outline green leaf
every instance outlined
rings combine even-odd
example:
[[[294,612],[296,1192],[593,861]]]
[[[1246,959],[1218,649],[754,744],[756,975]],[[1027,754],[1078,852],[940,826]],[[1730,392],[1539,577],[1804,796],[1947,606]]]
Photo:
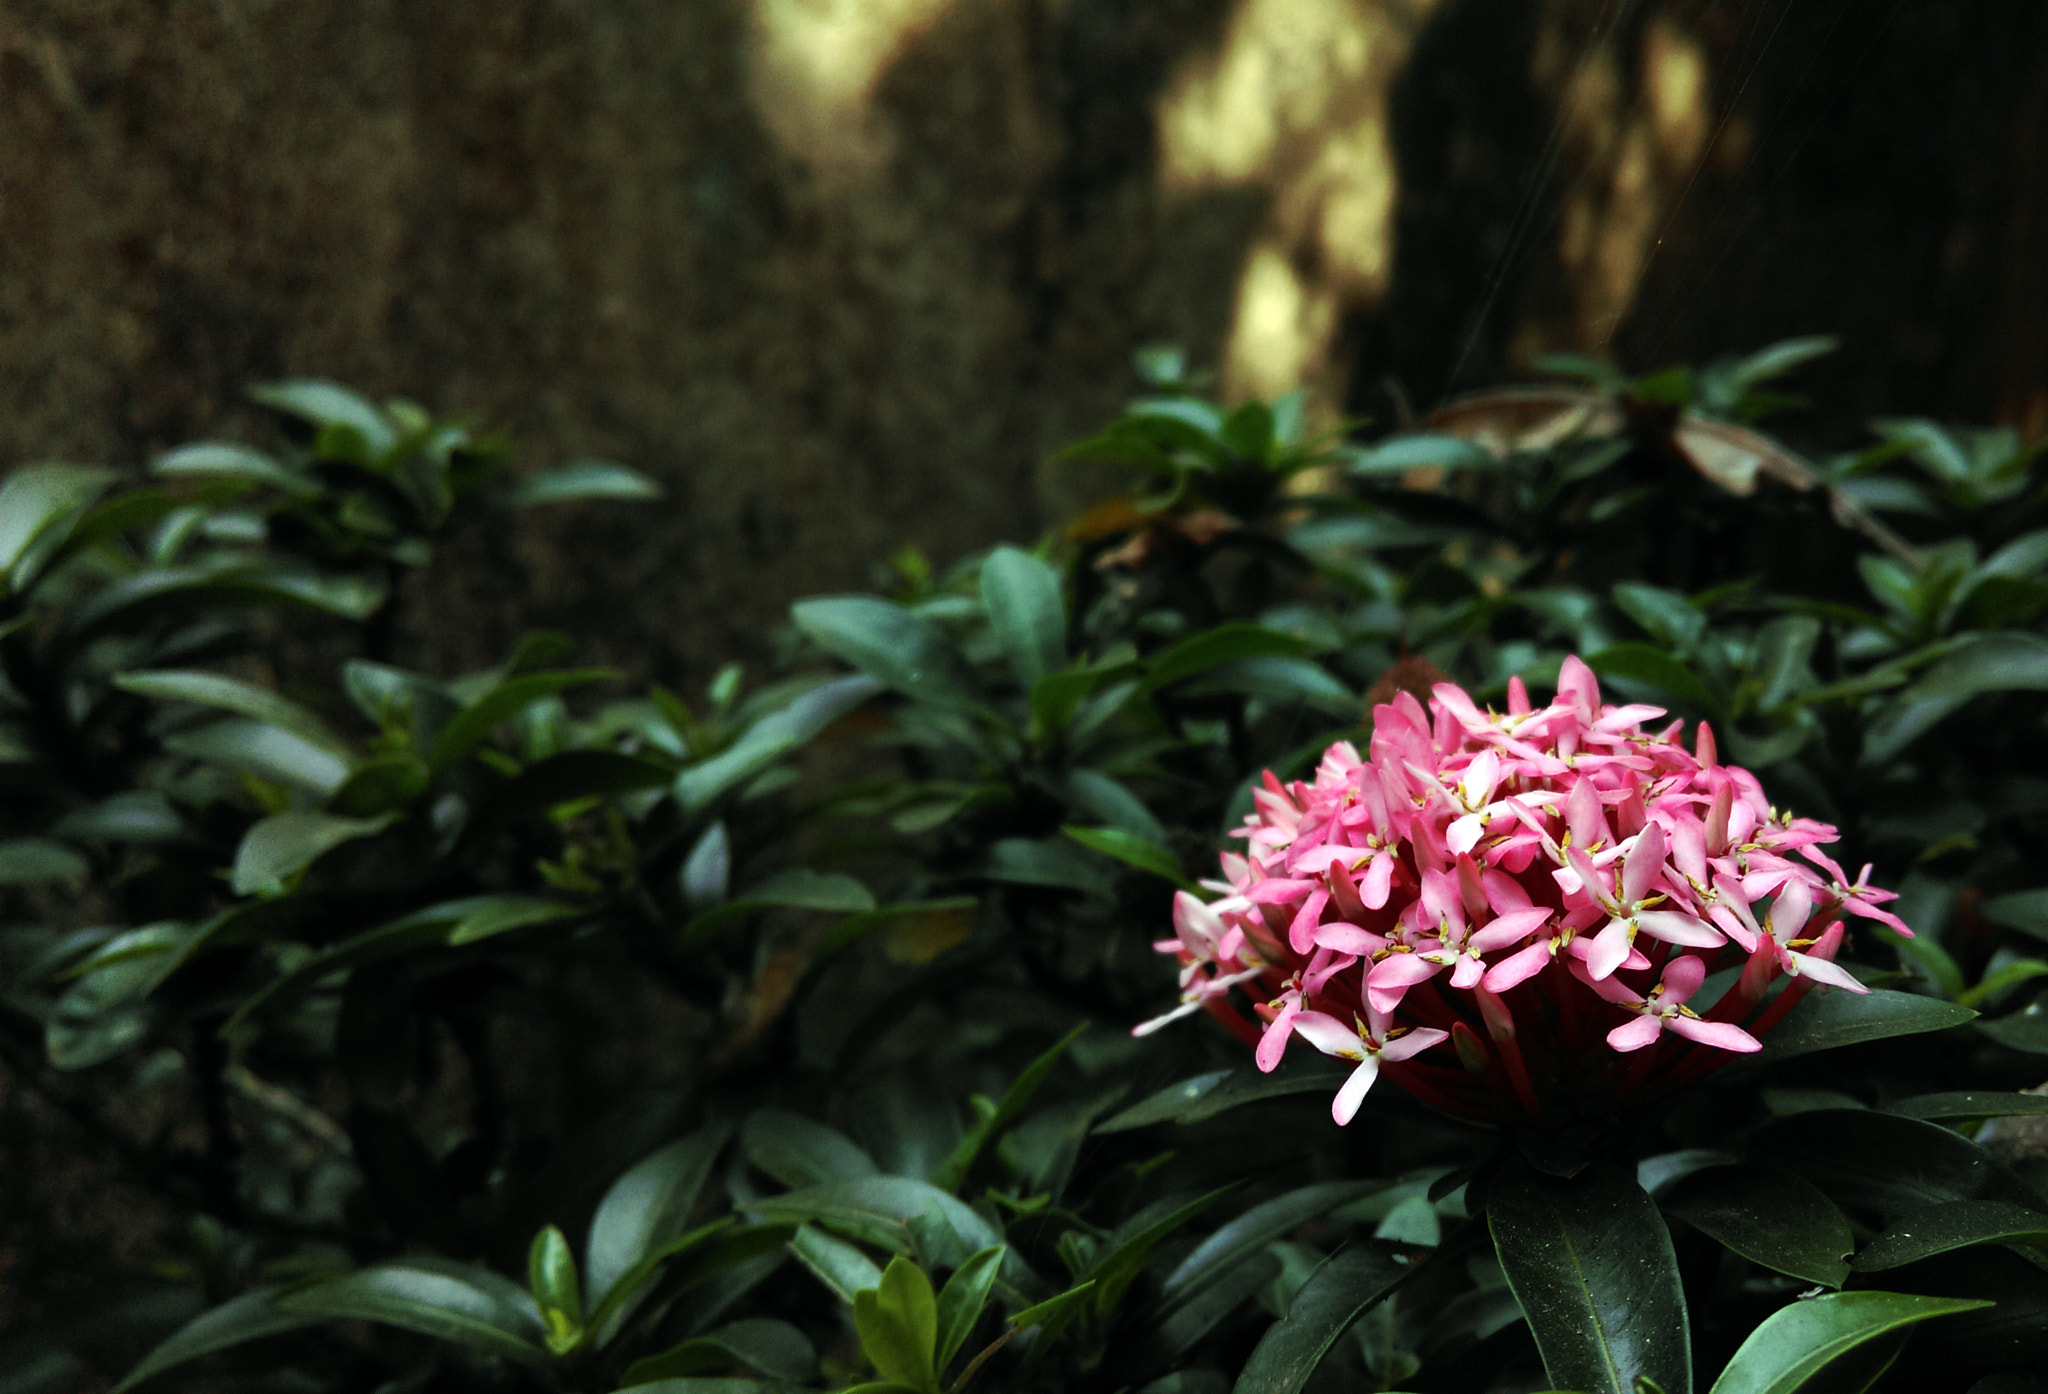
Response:
[[[113,685],[124,691],[162,701],[183,702],[222,710],[274,727],[345,760],[352,758],[351,748],[312,713],[271,691],[213,673],[187,670],[161,670],[118,675]]]
[[[786,1322],[770,1318],[747,1318],[727,1324],[703,1336],[693,1337],[664,1352],[640,1360],[629,1366],[621,1380],[621,1388],[647,1385],[659,1380],[674,1380],[677,1384],[700,1390],[707,1384],[744,1383],[767,1394],[778,1387],[747,1381],[685,1381],[675,1377],[729,1369],[735,1365],[774,1380],[795,1383],[807,1382],[817,1374],[817,1357],[814,1347],[802,1331]]]
[[[1165,1279],[1161,1293],[1168,1302],[1182,1301],[1252,1257],[1270,1243],[1360,1197],[1382,1187],[1378,1179],[1319,1183],[1302,1187],[1252,1207],[1208,1236]]]
[[[1913,1096],[1884,1105],[1885,1111],[1919,1119],[1954,1119],[1969,1120],[1995,1117],[2048,1114],[2048,1095],[1978,1091],[1953,1091]]]
[[[1232,1394],[1299,1394],[1335,1343],[1366,1311],[1382,1300],[1413,1271],[1402,1254],[1392,1246],[1369,1243],[1351,1246],[1326,1259],[1299,1289],[1283,1317],[1265,1332],[1236,1382]]]
[[[1089,1267],[1086,1274],[1099,1282],[1095,1305],[1102,1316],[1112,1311],[1130,1285],[1149,1262],[1157,1245],[1237,1188],[1233,1183],[1185,1200],[1171,1195],[1150,1204],[1126,1221],[1105,1241],[1101,1254]]]
[[[970,709],[975,706],[973,677],[955,645],[936,625],[900,606],[872,596],[852,595],[803,600],[791,608],[794,622],[816,645],[889,687],[915,699],[945,708]]]
[[[1746,1149],[1760,1161],[1805,1175],[1839,1204],[1900,1214],[1951,1201],[1987,1199],[2028,1206],[2039,1203],[2022,1181],[1974,1143],[1937,1124],[1870,1110],[1810,1110],[1769,1122],[1750,1136]]]
[[[248,395],[257,403],[320,428],[340,428],[359,443],[363,464],[383,457],[397,441],[397,433],[386,416],[368,400],[352,390],[329,381],[316,379],[296,379],[250,388]]]
[[[0,487],[0,576],[9,576],[30,548],[49,529],[90,505],[117,477],[110,470],[53,464],[14,468]]]
[[[1715,713],[1720,710],[1720,704],[1710,689],[1684,664],[1663,650],[1647,644],[1625,643],[1608,646],[1584,660],[1600,676],[1641,682],[1673,696],[1701,711]]]
[[[82,879],[90,873],[90,862],[72,847],[49,838],[32,837],[0,841],[0,885],[23,885],[59,881],[74,881]]]
[[[808,1224],[800,1224],[788,1242],[789,1251],[843,1301],[850,1304],[857,1292],[879,1286],[882,1271],[858,1248]]]
[[[1661,1199],[1662,1207],[1734,1252],[1781,1273],[1832,1288],[1841,1288],[1849,1273],[1847,1258],[1856,1244],[1848,1219],[1827,1196],[1807,1181],[1789,1173],[1753,1166],[1713,1166],[1692,1173],[1677,1182]]]
[[[278,895],[284,891],[284,879],[303,870],[327,852],[347,842],[380,832],[395,820],[392,814],[362,820],[312,812],[287,812],[268,816],[251,827],[237,850],[231,877],[233,891],[241,895]]]
[[[474,1266],[420,1257],[365,1268],[288,1292],[274,1299],[277,1306],[295,1314],[339,1320],[361,1320],[395,1326],[528,1364],[541,1365],[549,1359],[542,1345],[545,1329],[529,1295],[501,1276]]]
[[[445,941],[451,947],[466,945],[522,928],[578,917],[586,913],[582,908],[563,902],[524,896],[492,896],[462,917],[449,932]]]
[[[1990,897],[1981,902],[1978,908],[1981,914],[1996,923],[2048,942],[2048,888],[2037,888]]]
[[[566,1239],[557,1227],[550,1224],[537,1233],[529,1252],[529,1289],[545,1324],[547,1345],[552,1352],[561,1354],[577,1347],[583,1337],[582,1308],[574,1259]]]
[[[876,1288],[855,1293],[852,1314],[864,1354],[884,1378],[933,1394],[939,1389],[934,1360],[937,1332],[936,1302],[929,1279],[915,1263],[900,1255],[891,1260]]]
[[[1184,874],[1172,853],[1156,843],[1119,827],[1086,827],[1062,826],[1061,833],[1089,849],[1166,880],[1183,889],[1193,891],[1198,888]]]
[[[1746,1339],[1712,1387],[1710,1394],[1795,1394],[1837,1357],[1878,1336],[1926,1319],[1991,1306],[1990,1302],[1909,1295],[1874,1290],[1829,1294],[1785,1306],[1768,1318]]]
[[[998,547],[983,564],[980,575],[982,601],[1014,675],[1028,692],[1046,674],[1060,670],[1065,664],[1065,616],[1057,573],[1040,559],[1012,547]]]
[[[604,668],[535,673],[509,678],[497,684],[450,719],[434,743],[428,762],[435,774],[445,772],[484,742],[497,727],[537,702],[578,685],[612,678],[615,674]]]
[[[1240,1069],[1207,1073],[1173,1085],[1111,1117],[1092,1130],[1097,1133],[1119,1132],[1163,1122],[1195,1123],[1240,1106],[1301,1093],[1333,1093],[1346,1077],[1346,1072],[1315,1057],[1287,1061],[1270,1074]]]
[[[1910,1213],[1895,1222],[1857,1254],[1852,1266],[1860,1273],[1888,1269],[1961,1248],[1991,1242],[2037,1244],[2048,1240],[2048,1217],[2035,1209],[1997,1200],[1968,1200],[1938,1205]]]
[[[1007,1251],[1001,1244],[979,1250],[971,1255],[954,1271],[937,1297],[937,1336],[934,1362],[936,1370],[943,1372],[972,1333],[985,1307]]]
[[[965,1179],[988,1142],[1002,1132],[1028,1104],[1056,1063],[1088,1028],[1089,1023],[1083,1022],[1070,1030],[1058,1041],[1028,1064],[1005,1091],[1002,1099],[970,1128],[933,1179],[935,1185],[946,1191],[955,1191]]]
[[[873,895],[863,883],[848,874],[823,872],[800,866],[783,869],[739,891],[736,898],[748,904],[841,913],[860,913],[875,910],[876,904]]]
[[[170,478],[220,479],[272,487],[299,498],[318,497],[325,491],[318,481],[285,466],[265,454],[238,445],[215,443],[199,443],[176,449],[159,458],[151,468],[153,475]]]
[[[1664,647],[1683,651],[1691,648],[1705,628],[1706,615],[1681,594],[1643,583],[1623,582],[1614,585],[1612,593],[1617,606]]]
[[[1268,656],[1234,660],[1214,665],[1182,691],[1188,696],[1235,693],[1288,703],[1298,702],[1340,717],[1354,717],[1361,708],[1360,696],[1321,666],[1304,658]]]
[[[860,1241],[901,1253],[910,1250],[908,1223],[936,1209],[966,1247],[960,1253],[931,1256],[940,1263],[958,1262],[969,1252],[1001,1242],[1001,1237],[981,1216],[953,1196],[925,1182],[906,1177],[874,1176],[841,1180],[746,1202],[740,1208],[767,1221],[799,1224],[812,1221]]]
[[[589,499],[640,500],[661,498],[663,490],[646,476],[623,465],[603,460],[582,460],[538,473],[523,480],[509,493],[507,501],[515,506],[535,506]]]
[[[1063,1292],[1012,1315],[1009,1319],[1014,1328],[1020,1331],[1036,1327],[1046,1327],[1048,1340],[1055,1338],[1081,1309],[1082,1304],[1094,1294],[1097,1284],[1096,1279],[1088,1279]]]
[[[1497,468],[1504,462],[1477,444],[1459,437],[1439,434],[1417,433],[1395,437],[1353,455],[1349,467],[1352,474],[1369,478],[1405,474],[1416,469],[1448,469]]]
[[[1998,1018],[1979,1021],[1977,1030],[2008,1048],[2032,1054],[2048,1054],[2048,1001],[2038,996],[2023,1008]]]
[[[685,858],[679,873],[679,884],[686,904],[694,911],[703,911],[727,901],[730,892],[731,854],[730,836],[725,822],[721,819],[712,822],[699,837]]]
[[[1222,424],[1218,433],[1224,444],[1235,453],[1251,461],[1264,462],[1269,456],[1274,440],[1274,418],[1272,409],[1262,402],[1248,401],[1232,411]]]
[[[273,726],[252,720],[226,719],[164,738],[164,748],[172,754],[273,780],[307,792],[323,800],[335,796],[351,775],[350,761],[331,750]]]
[[[1870,765],[1885,764],[1931,728],[1977,696],[1999,691],[2048,691],[2048,638],[2021,631],[1999,631],[1980,635],[1949,654],[1891,700],[1866,729],[1862,761]]]
[[[616,1303],[615,1290],[626,1288],[625,1280],[647,1272],[651,1257],[685,1235],[688,1220],[714,1163],[731,1133],[728,1126],[716,1125],[699,1130],[648,1155],[618,1178],[604,1195],[592,1220],[585,1251],[585,1288],[593,1305]]]
[[[1505,1168],[1488,1190],[1487,1212],[1500,1262],[1527,1319],[1552,1384],[1593,1394],[1634,1394],[1638,1378],[1652,1379],[1668,1394],[1688,1394],[1691,1388],[1691,1359],[1686,1307],[1670,1237],[1656,1206],[1627,1173],[1599,1164],[1569,1181],[1542,1176],[1523,1163]]]
[[[749,780],[806,743],[823,730],[883,688],[874,678],[861,674],[828,681],[794,699],[787,707],[758,719],[731,747],[714,757],[683,771],[675,781],[676,800],[686,815],[701,811],[726,791]]]
[[[797,1188],[851,1178],[877,1175],[879,1169],[867,1152],[837,1130],[797,1114],[778,1109],[760,1109],[749,1115],[740,1134],[741,1149],[749,1162],[785,1186]]]
[[[1245,621],[1234,621],[1185,637],[1151,660],[1140,690],[1149,692],[1223,664],[1239,660],[1266,657],[1294,658],[1306,655],[1315,646],[1300,637]]]
[[[1004,838],[989,846],[983,872],[989,879],[1018,884],[1043,886],[1076,891],[1089,896],[1107,897],[1115,891],[1115,874],[1070,842],[1053,839]]]
[[[274,1287],[252,1291],[199,1315],[153,1349],[114,1388],[113,1394],[120,1394],[178,1365],[247,1342],[318,1324],[326,1318],[284,1310],[274,1304],[274,1299],[287,1289]]]
[[[1969,1009],[1939,999],[1883,989],[1857,994],[1838,989],[1821,988],[1812,991],[1766,1035],[1760,1058],[1769,1062],[1873,1040],[1949,1029],[1974,1019],[1976,1014]]]
[[[1068,772],[1065,792],[1070,802],[1092,815],[1101,822],[1135,835],[1146,841],[1163,846],[1168,842],[1170,836],[1165,827],[1125,785],[1100,770],[1081,768]]]

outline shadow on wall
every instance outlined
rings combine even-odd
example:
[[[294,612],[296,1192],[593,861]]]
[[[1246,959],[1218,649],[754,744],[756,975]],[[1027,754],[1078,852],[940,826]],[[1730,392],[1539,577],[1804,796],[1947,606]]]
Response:
[[[1049,450],[1095,425],[1128,391],[1130,350],[1166,338],[1219,367],[1233,394],[1315,386],[1326,410],[1390,415],[1389,378],[1418,406],[1498,377],[1541,348],[1608,350],[1638,366],[1740,348],[1790,333],[1845,329],[1851,348],[1814,385],[1857,416],[1879,409],[2045,418],[2040,155],[2048,114],[2048,11],[1985,1],[1902,0],[1880,14],[1836,0],[1495,5],[1473,0],[631,0],[587,8],[534,0],[165,6],[145,0],[0,0],[0,464],[53,455],[133,463],[192,435],[256,429],[237,405],[243,384],[282,373],[327,375],[509,424],[535,464],[570,454],[614,455],[663,477],[671,500],[658,516],[602,510],[450,549],[413,603],[405,658],[443,671],[487,663],[533,623],[579,631],[592,659],[688,683],[731,654],[759,658],[794,595],[867,584],[876,561],[913,539],[942,559],[1052,522],[1105,481],[1041,468]]]

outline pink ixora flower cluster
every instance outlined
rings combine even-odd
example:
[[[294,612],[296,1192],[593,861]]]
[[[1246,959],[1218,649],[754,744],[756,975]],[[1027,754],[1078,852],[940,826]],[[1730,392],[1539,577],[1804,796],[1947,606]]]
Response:
[[[1813,982],[1862,993],[1865,989],[1834,960],[1850,913],[1911,932],[1881,905],[1896,894],[1868,885],[1868,866],[1854,883],[1818,846],[1836,840],[1834,827],[1774,811],[1751,772],[1719,763],[1711,730],[1702,723],[1689,751],[1676,722],[1653,734],[1640,725],[1665,714],[1656,707],[1603,705],[1594,673],[1576,657],[1565,660],[1555,702],[1535,709],[1519,679],[1510,683],[1506,713],[1483,711],[1457,686],[1438,684],[1428,710],[1409,693],[1375,709],[1369,761],[1346,741],[1328,749],[1312,782],[1281,783],[1268,772],[1240,853],[1225,853],[1210,903],[1182,891],[1173,912],[1177,937],[1156,946],[1181,960],[1182,1006],[1136,1029],[1141,1035],[1192,1011],[1207,1010],[1254,1046],[1260,1069],[1273,1070],[1293,1038],[1356,1065],[1333,1102],[1336,1122],[1347,1123],[1380,1074],[1433,1106],[1470,1118],[1566,1116],[1588,1106],[1665,1092],[1758,1043]],[[1691,1006],[1712,970],[1742,968],[1709,1008]],[[1232,1006],[1233,989],[1250,999],[1261,1027]]]

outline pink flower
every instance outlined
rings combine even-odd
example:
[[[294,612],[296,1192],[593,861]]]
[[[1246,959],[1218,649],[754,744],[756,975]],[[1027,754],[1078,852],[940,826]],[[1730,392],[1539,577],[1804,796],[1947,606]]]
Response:
[[[1260,1069],[1275,1069],[1293,1040],[1358,1064],[1336,1097],[1333,1116],[1346,1123],[1380,1075],[1444,1111],[1475,1118],[1546,1114],[1677,1086],[1727,1054],[1749,1052],[1795,998],[1764,1002],[1775,977],[1862,992],[1855,977],[1834,962],[1849,915],[1911,933],[1884,905],[1894,893],[1868,885],[1868,866],[1852,884],[1818,845],[1835,840],[1834,828],[1775,810],[1751,772],[1722,764],[1711,731],[1701,725],[1689,750],[1678,723],[1647,732],[1659,708],[1604,705],[1592,670],[1569,657],[1550,705],[1536,708],[1518,679],[1509,684],[1506,714],[1483,710],[1459,687],[1439,684],[1428,707],[1406,693],[1375,709],[1370,749],[1331,745],[1308,782],[1265,776],[1243,830],[1245,852],[1224,854],[1212,901],[1176,896],[1173,937],[1156,946],[1181,960],[1181,1005],[1138,1031],[1205,1009],[1253,1044]],[[1714,968],[1740,969],[1740,979],[1703,1015],[1687,1006]],[[1441,1049],[1459,1026],[1492,1050]]]

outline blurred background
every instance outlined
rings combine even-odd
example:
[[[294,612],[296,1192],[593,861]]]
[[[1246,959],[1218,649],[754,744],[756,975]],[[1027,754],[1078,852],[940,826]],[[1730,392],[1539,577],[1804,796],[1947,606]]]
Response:
[[[1640,370],[1825,331],[1845,345],[1806,378],[1821,406],[1790,428],[1842,439],[1876,411],[2047,428],[2048,6],[2011,0],[691,0],[355,0],[5,0],[0,23],[0,467],[49,457],[138,468],[157,450],[198,436],[262,437],[242,389],[278,375],[319,375],[513,429],[529,466],[584,453],[620,458],[668,486],[657,512],[595,507],[473,543],[430,573],[431,602],[408,607],[407,658],[437,672],[484,664],[534,623],[595,634],[593,658],[670,680],[695,680],[728,656],[757,657],[795,595],[867,584],[876,563],[913,538],[940,562],[997,538],[1028,540],[1093,486],[1041,463],[1118,407],[1137,345],[1176,342],[1235,394],[1311,385],[1322,411],[1393,419],[1509,376],[1538,351],[1580,349]]]

